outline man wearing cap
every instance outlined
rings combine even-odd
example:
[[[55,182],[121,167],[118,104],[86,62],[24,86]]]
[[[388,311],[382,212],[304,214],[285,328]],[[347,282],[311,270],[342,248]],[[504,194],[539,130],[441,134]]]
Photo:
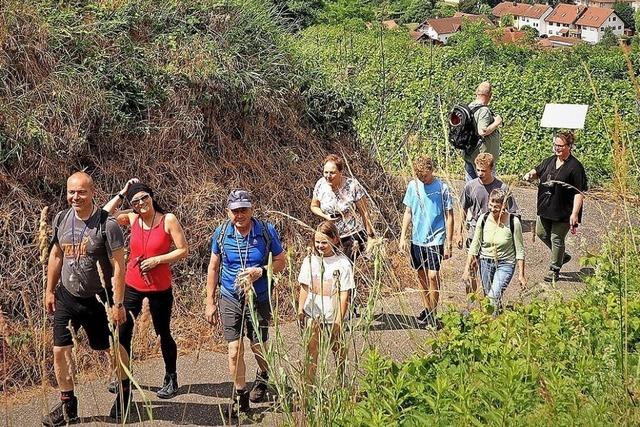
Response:
[[[285,258],[281,242],[275,227],[271,224],[253,217],[252,196],[247,190],[232,190],[227,199],[227,210],[228,220],[217,227],[212,237],[211,256],[208,268],[206,305],[205,314],[207,321],[215,325],[219,318],[222,324],[223,334],[228,343],[228,360],[230,373],[234,383],[235,390],[229,410],[229,416],[237,417],[239,412],[249,412],[249,401],[258,402],[264,398],[267,387],[268,375],[267,362],[263,356],[264,345],[268,338],[268,325],[271,317],[270,298],[270,287],[268,282],[267,271],[270,253],[272,257],[271,269],[275,273],[282,271],[285,266]],[[247,335],[258,365],[258,371],[250,394],[246,389],[246,385],[243,336]]]
[[[493,157],[495,165],[499,162],[501,138],[498,128],[504,123],[500,115],[495,115],[488,106],[492,97],[492,86],[490,82],[486,81],[479,84],[475,92],[476,98],[468,107],[473,110],[475,107],[479,107],[474,114],[474,120],[476,127],[476,131],[481,140],[480,144],[471,152],[464,152],[465,172],[465,179],[467,182],[478,177],[475,170],[475,159],[477,155],[483,152],[489,152]],[[495,175],[495,168],[492,173]]]

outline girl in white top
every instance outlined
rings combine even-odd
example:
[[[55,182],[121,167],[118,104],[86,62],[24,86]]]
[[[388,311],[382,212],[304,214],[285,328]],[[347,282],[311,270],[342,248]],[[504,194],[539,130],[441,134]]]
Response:
[[[354,275],[350,260],[343,254],[336,250],[340,242],[339,232],[332,221],[324,221],[318,226],[314,235],[314,253],[304,258],[300,271],[298,280],[301,285],[298,308],[298,316],[301,327],[311,327],[311,335],[308,346],[309,360],[307,364],[307,380],[312,381],[315,376],[320,341],[322,332],[329,332],[330,343],[340,372],[343,366],[346,355],[344,346],[340,342],[343,320],[348,309],[350,290],[354,289]]]

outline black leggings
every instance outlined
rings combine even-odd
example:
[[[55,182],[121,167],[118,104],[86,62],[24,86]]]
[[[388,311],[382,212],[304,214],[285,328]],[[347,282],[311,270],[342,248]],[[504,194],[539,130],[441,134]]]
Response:
[[[131,345],[134,322],[134,317],[137,318],[142,308],[143,299],[148,297],[150,311],[155,331],[160,338],[161,349],[165,366],[166,373],[176,373],[177,351],[177,346],[171,334],[170,327],[170,323],[173,301],[172,289],[161,291],[141,292],[127,285],[125,291],[123,304],[127,314],[126,321],[120,326],[119,333],[119,341],[130,356],[131,352]]]

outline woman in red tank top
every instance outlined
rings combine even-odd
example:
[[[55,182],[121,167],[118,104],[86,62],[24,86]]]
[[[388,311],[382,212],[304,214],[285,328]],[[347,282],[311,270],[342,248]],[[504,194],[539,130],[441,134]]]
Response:
[[[129,255],[125,277],[125,294],[123,304],[127,313],[127,320],[120,326],[119,341],[131,356],[131,345],[134,321],[141,311],[144,298],[148,298],[154,329],[159,337],[165,366],[165,374],[162,388],[156,394],[161,398],[171,398],[178,392],[178,386],[176,369],[177,347],[170,330],[170,321],[173,302],[171,265],[187,256],[188,247],[181,224],[172,213],[165,213],[154,198],[152,189],[135,179],[131,179],[119,193],[105,205],[104,209],[111,213],[126,198],[133,209],[117,211],[114,215],[119,223],[131,227]],[[120,385],[129,398],[130,390],[127,379]],[[110,390],[117,392],[117,384],[110,386]]]

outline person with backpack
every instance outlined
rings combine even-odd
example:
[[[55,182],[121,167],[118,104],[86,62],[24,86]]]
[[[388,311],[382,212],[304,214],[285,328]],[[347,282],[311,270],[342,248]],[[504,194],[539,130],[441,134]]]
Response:
[[[435,316],[439,297],[441,260],[451,257],[454,225],[453,208],[453,203],[449,187],[433,174],[434,165],[432,159],[428,156],[421,156],[414,161],[413,166],[414,172],[417,178],[409,182],[403,201],[405,207],[402,224],[399,246],[401,251],[405,252],[409,251],[411,255],[411,265],[416,270],[418,275],[424,309],[418,316],[418,324],[422,327],[440,328],[440,323]],[[408,228],[412,227],[410,246],[407,238]]]
[[[563,265],[570,261],[571,257],[565,250],[565,239],[570,229],[574,234],[578,225],[582,220],[582,212],[584,197],[584,193],[588,188],[586,172],[581,162],[572,155],[572,150],[575,140],[574,134],[570,132],[559,132],[553,140],[553,155],[544,160],[537,166],[524,175],[523,179],[527,182],[539,177],[537,200],[537,211],[536,234],[551,251],[549,272],[543,279],[548,282],[554,282],[558,280],[560,271]]]
[[[453,146],[463,150],[465,174],[465,182],[477,178],[474,161],[478,154],[485,152],[492,154],[494,161],[494,165],[498,163],[500,153],[501,137],[498,129],[503,123],[501,116],[495,114],[488,106],[492,97],[492,84],[486,81],[479,84],[475,92],[476,97],[474,101],[467,106],[463,105],[455,106],[450,116],[449,139]]]
[[[275,273],[281,272],[285,266],[285,256],[279,236],[274,226],[253,216],[253,204],[251,194],[245,190],[232,190],[227,199],[227,210],[228,220],[218,226],[212,235],[211,252],[207,275],[205,319],[212,324],[222,323],[223,335],[228,344],[228,356],[229,368],[234,386],[234,390],[228,412],[229,417],[237,418],[240,412],[247,413],[250,408],[249,402],[260,402],[265,398],[268,382],[268,365],[263,355],[268,337],[268,328],[271,317],[271,301],[270,286],[267,273],[271,254],[271,270]],[[258,367],[256,379],[250,392],[246,390],[244,351],[244,344],[243,340],[245,335],[249,338]]]
[[[71,208],[57,213],[53,222],[53,234],[50,246],[44,302],[46,312],[53,315],[53,356],[54,370],[60,393],[60,402],[41,420],[44,426],[60,426],[78,422],[78,400],[74,393],[73,342],[72,329],[84,328],[91,349],[105,351],[109,350],[111,334],[108,312],[115,323],[120,325],[126,318],[123,304],[124,290],[124,236],[116,221],[96,206],[93,199],[96,191],[92,178],[86,172],[76,172],[68,178],[66,186],[66,198]],[[122,380],[123,388],[128,387],[128,380],[119,363],[128,364],[127,352],[118,344],[113,350],[119,352],[113,358],[116,375]],[[109,415],[119,422],[123,416],[123,396],[117,396]]]
[[[316,373],[318,355],[322,343],[327,341],[334,354],[338,368],[339,375],[344,372],[344,362],[346,358],[346,349],[342,340],[343,324],[349,305],[349,292],[355,287],[353,268],[349,259],[339,251],[340,243],[339,233],[333,221],[322,221],[315,230],[313,241],[313,253],[305,257],[300,268],[298,279],[300,286],[298,305],[298,320],[301,328],[310,328],[310,335],[307,349],[308,356],[305,373],[308,382],[312,382]]]
[[[165,373],[162,386],[156,393],[159,398],[167,399],[176,395],[178,391],[177,368],[177,345],[171,333],[170,325],[173,303],[172,276],[171,265],[185,258],[188,254],[188,247],[181,224],[174,214],[165,212],[156,199],[151,188],[134,178],[128,181],[119,193],[104,206],[104,210],[113,214],[119,224],[130,227],[129,255],[125,277],[125,290],[123,303],[127,314],[126,321],[120,326],[119,339],[130,357],[134,320],[142,310],[143,300],[147,298],[155,332],[159,338],[165,369]],[[115,212],[125,199],[132,208]],[[116,385],[112,383],[108,389],[112,392],[118,392]],[[127,398],[131,397],[128,388],[125,392]]]
[[[457,245],[459,249],[465,248],[469,250],[475,231],[475,227],[480,216],[488,211],[489,195],[495,189],[502,189],[507,195],[506,210],[514,214],[517,210],[517,205],[514,198],[510,193],[507,185],[493,175],[494,161],[493,156],[489,153],[480,153],[475,160],[475,169],[478,177],[465,183],[460,198],[461,212],[457,237]],[[466,289],[467,294],[475,293],[477,289],[477,281],[474,272],[477,266],[474,262],[471,266],[472,271]]]
[[[493,189],[489,196],[488,212],[481,215],[475,228],[474,236],[470,246],[466,264],[463,275],[463,280],[469,280],[470,275],[475,273],[471,268],[473,263],[479,263],[480,277],[485,295],[496,309],[496,313],[501,307],[501,299],[515,272],[516,264],[519,272],[518,279],[522,287],[526,286],[525,271],[525,257],[522,228],[519,217],[506,211],[507,192],[501,189]]]

